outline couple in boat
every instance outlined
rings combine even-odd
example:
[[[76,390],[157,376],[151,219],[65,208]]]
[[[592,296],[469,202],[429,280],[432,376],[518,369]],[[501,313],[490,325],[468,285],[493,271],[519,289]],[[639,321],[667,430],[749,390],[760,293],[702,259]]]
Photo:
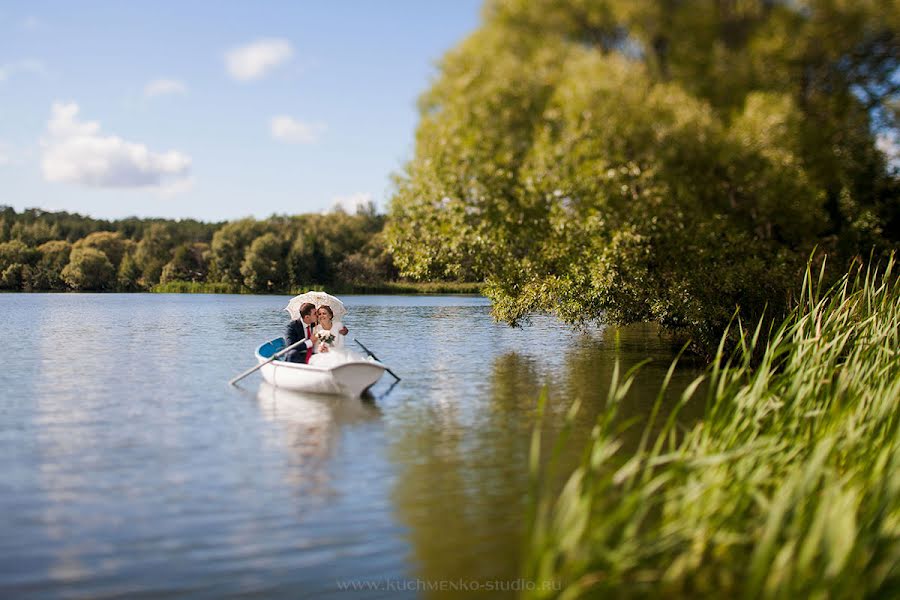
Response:
[[[287,346],[302,341],[304,342],[284,355],[286,361],[306,364],[322,367],[333,367],[343,363],[364,360],[362,356],[345,348],[345,336],[349,331],[342,323],[335,321],[332,308],[326,305],[316,306],[310,302],[300,306],[300,318],[290,322],[284,336]]]

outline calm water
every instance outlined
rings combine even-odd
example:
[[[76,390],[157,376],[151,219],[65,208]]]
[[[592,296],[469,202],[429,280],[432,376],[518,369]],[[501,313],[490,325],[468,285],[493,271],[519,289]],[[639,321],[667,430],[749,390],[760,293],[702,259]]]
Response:
[[[387,374],[374,389],[374,401],[341,400],[292,394],[266,386],[256,373],[237,389],[226,386],[227,379],[254,364],[254,347],[282,333],[287,297],[203,295],[28,295],[0,294],[0,597],[192,596],[327,597],[356,582],[376,588],[355,593],[367,597],[455,597],[450,584],[492,580],[515,586],[528,476],[527,453],[540,388],[549,384],[548,428],[556,428],[574,397],[583,399],[578,431],[587,431],[603,399],[616,356],[627,366],[652,357],[624,408],[625,417],[646,414],[673,353],[650,326],[606,331],[576,332],[549,317],[538,317],[527,327],[512,329],[492,322],[487,301],[476,297],[347,296],[350,331],[404,379],[396,387]],[[676,374],[676,387],[685,385],[697,372],[688,368]]]

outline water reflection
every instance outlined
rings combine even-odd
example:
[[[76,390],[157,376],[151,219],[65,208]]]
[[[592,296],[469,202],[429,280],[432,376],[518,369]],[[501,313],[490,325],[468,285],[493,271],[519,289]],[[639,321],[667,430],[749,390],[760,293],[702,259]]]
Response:
[[[394,491],[394,501],[401,520],[408,526],[416,577],[428,581],[512,581],[517,578],[529,484],[528,465],[530,435],[537,418],[537,398],[545,386],[547,390],[547,414],[543,422],[544,434],[551,441],[561,429],[563,415],[577,398],[581,403],[568,451],[561,455],[560,476],[578,461],[582,445],[603,408],[617,359],[622,373],[650,355],[651,362],[643,367],[641,376],[620,407],[622,420],[635,419],[639,424],[631,430],[631,441],[637,440],[672,357],[660,348],[658,331],[650,326],[638,326],[617,331],[601,329],[575,336],[567,350],[553,358],[561,367],[547,373],[545,356],[514,351],[498,354],[491,362],[487,389],[482,398],[468,398],[467,405],[475,404],[474,413],[462,418],[454,403],[434,402],[418,407],[402,429],[393,433],[392,458],[402,466]],[[696,375],[695,369],[677,370],[667,397],[676,396]],[[432,590],[428,597],[455,597],[455,592]],[[482,597],[497,597],[496,590]],[[656,350],[648,354],[647,344]]]
[[[256,395],[261,415],[265,418],[278,424],[284,433],[283,439],[270,441],[274,446],[288,449],[286,454],[290,467],[287,471],[287,482],[296,487],[300,497],[307,500],[311,497],[326,497],[334,494],[328,462],[334,455],[339,445],[342,426],[378,420],[382,414],[375,404],[368,400],[297,392],[276,387],[262,381]]]
[[[349,296],[349,328],[404,379],[391,391],[388,376],[375,387],[376,403],[301,395],[259,384],[258,374],[245,380],[246,396],[224,383],[250,365],[255,346],[283,330],[287,297],[176,295],[45,295],[0,295],[0,340],[32,340],[0,348],[0,454],[6,459],[0,486],[0,566],[0,597],[221,596],[238,594],[290,598],[338,594],[337,581],[421,578],[433,581],[516,579],[528,480],[527,462],[530,433],[536,418],[536,399],[545,384],[550,389],[544,426],[552,436],[574,399],[583,401],[576,434],[585,436],[603,403],[615,359],[626,369],[649,355],[651,359],[622,406],[622,418],[645,418],[673,352],[652,327],[576,332],[549,316],[536,316],[530,325],[515,330],[494,322],[485,298]],[[682,388],[695,372],[682,368],[672,386]]]

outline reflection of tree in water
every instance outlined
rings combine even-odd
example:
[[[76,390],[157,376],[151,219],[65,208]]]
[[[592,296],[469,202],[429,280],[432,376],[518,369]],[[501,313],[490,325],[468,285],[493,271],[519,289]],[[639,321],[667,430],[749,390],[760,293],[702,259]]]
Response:
[[[677,349],[668,339],[660,337],[658,327],[650,324],[639,324],[617,329],[605,329],[599,337],[586,337],[568,354],[566,375],[561,386],[551,390],[549,403],[558,415],[554,422],[560,423],[565,412],[574,400],[579,399],[581,404],[569,446],[577,449],[582,446],[598,416],[605,410],[608,392],[617,359],[619,363],[619,381],[632,368],[649,359],[640,369],[629,392],[618,408],[618,423],[634,422],[623,434],[626,449],[633,448],[643,431]],[[675,406],[682,392],[702,371],[702,366],[689,358],[683,358],[676,369],[665,393],[657,423],[665,418],[669,410]],[[702,409],[702,402],[694,402],[681,412],[681,420],[690,420],[696,416],[698,407]],[[702,388],[694,397],[701,397]]]
[[[400,430],[392,432],[392,458],[401,465],[393,499],[401,521],[408,526],[417,578],[428,580],[511,580],[517,577],[528,491],[528,459],[530,436],[537,414],[537,398],[545,382],[549,391],[544,427],[547,440],[552,440],[561,428],[567,411],[577,397],[582,403],[569,449],[562,457],[561,473],[578,459],[583,442],[603,407],[617,357],[623,372],[649,355],[653,360],[642,372],[621,408],[621,418],[647,417],[672,357],[668,343],[661,341],[652,327],[621,330],[618,344],[610,333],[579,336],[567,354],[563,373],[547,376],[539,359],[512,352],[496,357],[490,377],[490,395],[486,402],[472,396],[456,402],[436,402],[420,407],[405,417]],[[677,395],[695,375],[695,368],[677,371],[669,396]]]
[[[297,490],[300,497],[323,499],[334,495],[328,463],[336,451],[342,426],[380,418],[380,412],[373,404],[354,398],[345,398],[337,396],[323,396],[294,392],[262,383],[257,393],[258,404],[264,417],[279,424],[284,433],[284,441],[275,442],[280,446],[288,449],[287,457],[290,468],[287,475],[287,482]]]
[[[537,372],[533,361],[515,354],[498,357],[493,366],[490,397],[485,403],[471,396],[456,403],[434,403],[418,408],[414,414],[407,415],[402,430],[390,434],[395,439],[391,451],[393,459],[402,465],[394,494],[394,502],[400,518],[408,527],[417,577],[429,581],[514,579],[518,570],[519,531],[526,499],[522,493],[527,483],[526,464],[530,415],[534,410]],[[433,591],[428,594],[439,598],[442,593]],[[459,593],[444,592],[447,598]],[[496,597],[496,592],[483,597]]]

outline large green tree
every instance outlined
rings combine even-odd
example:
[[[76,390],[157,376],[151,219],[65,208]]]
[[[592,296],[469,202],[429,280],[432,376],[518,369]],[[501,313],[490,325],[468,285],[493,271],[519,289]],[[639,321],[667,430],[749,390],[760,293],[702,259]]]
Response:
[[[263,233],[263,225],[253,219],[248,218],[224,224],[213,236],[211,246],[211,257],[214,274],[219,281],[234,284],[243,282],[241,267],[247,249],[254,240]]]
[[[153,223],[144,231],[143,236],[137,244],[133,258],[143,274],[141,278],[143,284],[148,287],[159,282],[163,268],[170,259],[173,245],[172,235],[168,224],[160,223]]]
[[[419,278],[486,279],[496,316],[514,323],[536,310],[553,311],[570,321],[601,319],[622,323],[651,319],[690,332],[701,346],[713,341],[739,305],[749,317],[780,309],[800,267],[814,246],[846,255],[888,245],[897,217],[898,187],[874,141],[878,130],[889,131],[888,105],[896,95],[898,13],[895,2],[729,0],[686,2],[639,0],[496,0],[485,5],[483,26],[443,58],[438,79],[422,98],[415,156],[398,178],[387,234],[400,273]]]
[[[73,245],[64,240],[53,240],[44,243],[37,248],[40,254],[40,260],[34,268],[32,276],[32,285],[33,289],[50,290],[60,290],[65,289],[65,283],[62,279],[61,273],[68,262]]]
[[[125,239],[119,232],[99,231],[90,234],[79,240],[73,245],[73,249],[84,248],[94,248],[104,253],[112,264],[117,270],[128,248],[130,241]]]
[[[243,277],[243,283],[251,290],[255,292],[270,292],[285,289],[287,282],[287,274],[284,262],[284,242],[272,233],[266,233],[254,240],[248,249],[240,270]]]
[[[62,278],[71,289],[79,291],[103,291],[113,289],[116,284],[116,271],[108,258],[102,251],[88,247],[83,247],[71,250],[69,262],[61,273]]]
[[[199,243],[190,244],[186,243],[179,246],[174,250],[172,259],[166,264],[162,271],[160,282],[165,283],[172,281],[184,281],[201,282],[206,280],[208,269],[206,258],[209,253],[209,248],[207,244]]]

